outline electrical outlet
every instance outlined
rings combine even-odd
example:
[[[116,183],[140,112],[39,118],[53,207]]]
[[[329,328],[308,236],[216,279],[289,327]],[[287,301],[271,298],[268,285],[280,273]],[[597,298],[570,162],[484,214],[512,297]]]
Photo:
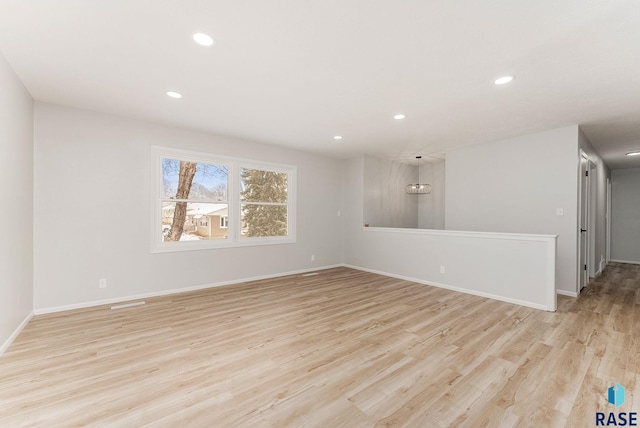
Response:
[[[445,274],[446,272],[445,266],[440,266],[440,272],[441,274]]]
[[[100,287],[102,289],[107,288],[107,279],[101,278],[103,279],[99,279],[99,289]]]
[[[311,255],[311,261],[315,261],[315,255]]]

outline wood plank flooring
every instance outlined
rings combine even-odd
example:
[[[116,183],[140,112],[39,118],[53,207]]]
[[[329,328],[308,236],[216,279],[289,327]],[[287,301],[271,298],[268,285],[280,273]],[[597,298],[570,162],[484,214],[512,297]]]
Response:
[[[143,306],[116,310],[100,307],[34,317],[0,361],[0,427],[59,427],[75,426],[158,427],[362,427],[385,426],[430,427],[595,426],[595,411],[640,411],[640,266],[613,264],[576,299],[561,297],[555,314],[344,268],[322,271],[315,277],[291,276],[151,299]],[[618,409],[606,402],[606,389],[617,382],[626,387],[626,403]]]

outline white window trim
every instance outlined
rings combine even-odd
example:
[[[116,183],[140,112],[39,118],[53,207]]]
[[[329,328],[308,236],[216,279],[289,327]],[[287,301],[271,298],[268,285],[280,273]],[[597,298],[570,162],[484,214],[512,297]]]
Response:
[[[156,146],[151,146],[151,184],[153,191],[151,214],[151,253],[161,253],[182,251],[203,250],[223,248],[296,243],[296,218],[297,170],[296,166],[217,155],[208,153]],[[228,203],[228,218],[230,219],[228,229],[228,239],[202,240],[196,241],[162,242],[162,220],[161,216],[162,206],[162,158],[169,158],[218,165],[224,165],[228,167],[228,178],[227,201],[222,203]],[[241,168],[264,170],[284,173],[288,174],[288,185],[287,194],[288,198],[287,229],[288,235],[284,237],[241,237],[240,216],[240,172]]]
[[[228,216],[220,216],[220,229],[228,229]]]

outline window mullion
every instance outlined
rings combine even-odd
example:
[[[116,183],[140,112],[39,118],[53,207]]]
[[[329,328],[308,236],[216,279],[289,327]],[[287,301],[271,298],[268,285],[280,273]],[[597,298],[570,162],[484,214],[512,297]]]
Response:
[[[243,205],[256,205],[275,206],[288,206],[289,204],[285,202],[286,203],[270,202],[257,202],[253,201],[249,202],[243,201],[240,203]]]
[[[228,185],[229,191],[229,218],[230,218],[228,230],[229,230],[229,236],[232,238],[233,242],[238,242],[240,238],[241,225],[240,194],[240,178],[238,165],[234,161],[230,166]]]

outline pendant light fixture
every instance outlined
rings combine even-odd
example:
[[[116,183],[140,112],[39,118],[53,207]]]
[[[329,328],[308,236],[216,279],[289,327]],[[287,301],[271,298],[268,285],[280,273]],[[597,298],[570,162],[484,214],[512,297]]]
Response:
[[[426,184],[420,183],[420,161],[423,156],[416,156],[417,161],[418,165],[418,183],[414,184],[408,184],[406,187],[406,194],[416,194],[418,195],[423,194],[427,194],[431,193],[431,184]]]

